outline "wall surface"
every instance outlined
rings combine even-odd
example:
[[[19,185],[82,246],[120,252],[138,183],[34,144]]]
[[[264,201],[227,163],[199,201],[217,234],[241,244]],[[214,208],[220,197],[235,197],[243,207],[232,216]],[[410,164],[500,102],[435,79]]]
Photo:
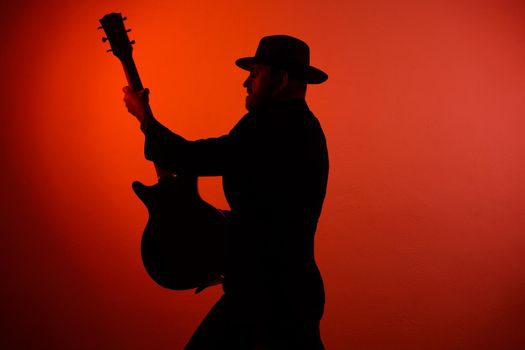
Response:
[[[313,64],[327,71],[330,77],[326,84],[309,88],[308,101],[324,127],[330,151],[331,173],[327,196],[316,239],[316,256],[325,281],[327,302],[321,331],[327,350],[499,349],[525,349],[525,4],[521,0],[433,1],[236,1],[108,1],[24,1],[0,3],[0,24],[2,31],[0,105],[0,197],[1,349],[181,349],[221,291],[217,286],[199,294],[163,290],[145,274],[139,255],[140,238],[148,213],[129,188],[133,179],[154,183],[153,167],[142,158],[143,138],[136,122],[123,107],[121,87],[126,84],[119,64],[100,39],[98,19],[107,12],[123,12],[136,43],[134,55],[145,85],[151,89],[152,108],[163,123],[190,139],[222,135],[245,113],[243,81],[247,74],[232,63],[239,57],[253,55],[261,35],[283,33],[299,36],[310,44]],[[200,179],[201,196],[219,207],[226,207],[219,177]]]

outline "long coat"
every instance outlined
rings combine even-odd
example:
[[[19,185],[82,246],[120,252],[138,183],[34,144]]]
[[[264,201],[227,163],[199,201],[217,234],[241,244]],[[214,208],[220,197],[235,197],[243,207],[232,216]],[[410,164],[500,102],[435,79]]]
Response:
[[[213,176],[223,176],[224,193],[230,206],[233,231],[229,241],[224,284],[223,288],[237,317],[248,322],[253,321],[263,328],[268,324],[291,323],[301,320],[320,321],[324,305],[324,292],[322,279],[314,259],[314,235],[325,195],[328,175],[328,156],[325,138],[320,124],[303,99],[294,99],[271,104],[243,116],[228,134],[221,137],[190,141],[170,131],[153,118],[146,119],[140,126],[146,137],[145,146],[145,157],[167,170],[182,175]]]

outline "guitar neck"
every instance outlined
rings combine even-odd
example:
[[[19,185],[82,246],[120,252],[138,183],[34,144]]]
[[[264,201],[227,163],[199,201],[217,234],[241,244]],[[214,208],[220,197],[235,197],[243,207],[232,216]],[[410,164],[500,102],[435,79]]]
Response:
[[[138,91],[142,90],[144,88],[142,83],[135,63],[131,55],[125,59],[121,59],[121,61],[126,78],[128,84],[133,90]]]
[[[132,56],[126,59],[121,61],[125,74],[128,85],[135,91],[139,91],[143,89],[143,85],[140,78],[137,68]],[[166,176],[171,176],[172,174],[159,166],[158,164],[154,163],[155,170],[158,178]],[[147,108],[146,113],[149,116],[153,116],[149,103],[146,107]]]

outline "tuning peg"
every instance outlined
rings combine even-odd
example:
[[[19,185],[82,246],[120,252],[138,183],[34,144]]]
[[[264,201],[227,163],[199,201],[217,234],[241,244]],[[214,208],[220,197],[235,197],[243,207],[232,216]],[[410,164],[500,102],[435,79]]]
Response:
[[[106,37],[102,37],[102,42],[104,42],[105,43],[108,39]]]
[[[122,20],[125,21],[127,20],[127,17],[123,17]]]
[[[105,52],[112,52],[112,49],[109,49]]]
[[[103,29],[103,28],[104,27],[101,26],[97,27],[98,30]]]
[[[131,32],[133,30],[131,29],[127,29],[126,32]]]
[[[135,40],[131,40],[130,43],[132,45],[136,44],[135,43]]]

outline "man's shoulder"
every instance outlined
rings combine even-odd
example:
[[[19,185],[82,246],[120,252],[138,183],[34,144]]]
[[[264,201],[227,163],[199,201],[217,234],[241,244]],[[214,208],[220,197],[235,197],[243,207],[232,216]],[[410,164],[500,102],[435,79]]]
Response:
[[[233,127],[230,131],[229,134],[231,135],[235,135],[244,130],[250,123],[253,118],[253,113],[251,112],[247,112],[249,113],[244,114],[239,120]]]

